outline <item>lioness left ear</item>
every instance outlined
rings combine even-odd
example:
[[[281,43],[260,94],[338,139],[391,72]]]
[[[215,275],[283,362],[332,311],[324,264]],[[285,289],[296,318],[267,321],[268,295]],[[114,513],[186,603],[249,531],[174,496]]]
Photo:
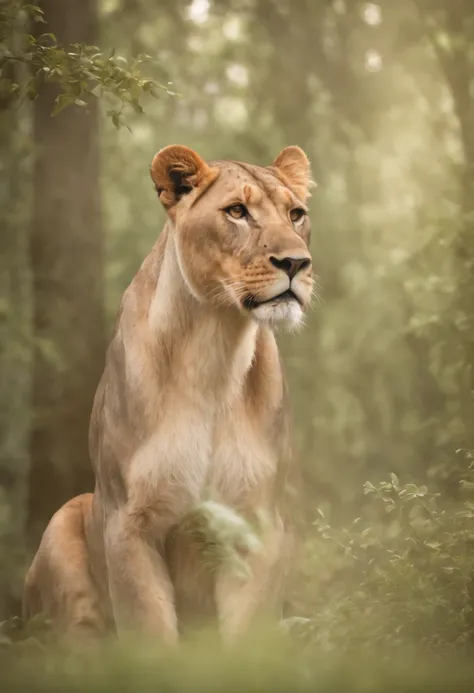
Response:
[[[151,176],[157,190],[160,200],[166,209],[170,210],[185,195],[196,187],[208,184],[216,177],[217,171],[213,169],[195,152],[189,148],[181,145],[169,145],[158,152],[154,157],[151,167]]]
[[[306,155],[302,149],[296,146],[288,146],[282,150],[271,166],[275,167],[281,173],[288,182],[289,186],[302,201],[306,200],[310,195],[309,189],[314,185],[311,175],[310,163]]]

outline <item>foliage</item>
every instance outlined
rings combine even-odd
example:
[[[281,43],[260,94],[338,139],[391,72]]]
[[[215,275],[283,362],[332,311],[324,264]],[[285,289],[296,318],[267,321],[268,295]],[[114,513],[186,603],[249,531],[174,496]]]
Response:
[[[39,613],[28,621],[17,616],[7,620],[0,622],[0,648],[6,649],[14,646],[22,649],[26,648],[28,653],[35,652],[35,650],[44,650],[48,644],[53,645],[54,641],[50,622]]]
[[[202,557],[208,567],[214,570],[224,564],[237,575],[245,577],[249,575],[250,567],[248,561],[250,554],[257,553],[261,550],[262,544],[257,532],[244,517],[228,506],[214,500],[207,500],[196,505],[186,516],[180,526],[180,530],[191,536],[198,547]],[[262,516],[259,523],[259,529],[263,529],[266,520]]]
[[[165,652],[146,643],[134,643],[128,646],[95,647],[87,654],[71,656],[60,655],[54,650],[35,655],[26,652],[26,648],[9,648],[1,657],[0,684],[2,690],[15,691],[114,691],[121,690],[196,693],[217,693],[224,690],[242,693],[300,693],[340,691],[373,693],[383,691],[422,693],[430,691],[472,691],[473,664],[464,659],[455,657],[442,661],[409,655],[402,659],[394,655],[390,662],[380,661],[375,654],[370,657],[318,656],[311,659],[303,656],[287,643],[265,633],[246,640],[234,651],[222,651],[212,637],[203,637],[200,642],[188,643],[176,652]]]
[[[474,629],[473,609],[474,543],[474,499],[473,466],[471,461],[466,479],[459,481],[463,502],[453,503],[438,493],[431,493],[426,486],[418,486],[412,483],[402,484],[393,473],[389,480],[375,485],[367,481],[363,491],[371,503],[363,509],[365,514],[343,529],[331,527],[321,511],[315,525],[318,534],[308,540],[302,603],[313,603],[314,615],[299,629],[306,632],[307,647],[335,651],[348,651],[358,648],[392,653],[397,649],[405,650],[415,647],[418,652],[471,652]],[[367,520],[367,508],[372,518]]]
[[[0,686],[9,690],[43,690],[53,685],[60,690],[115,690],[117,686],[139,690],[217,691],[225,689],[244,691],[379,691],[472,690],[474,671],[472,664],[472,579],[474,567],[474,464],[469,457],[468,474],[459,484],[465,497],[459,505],[421,485],[402,484],[393,473],[388,481],[364,484],[365,505],[363,515],[344,528],[331,527],[321,512],[308,539],[295,594],[305,616],[288,618],[280,632],[267,626],[256,627],[232,648],[222,651],[214,633],[202,630],[189,637],[174,653],[135,639],[108,642],[78,652],[54,638],[46,621],[39,616],[27,623],[18,618],[0,623]],[[236,533],[245,538],[249,531],[232,517],[224,517],[226,508],[207,503],[195,511],[209,526],[219,524],[222,542],[227,531],[228,555],[233,553]]]
[[[66,47],[59,45],[54,34],[46,33],[35,36],[24,31],[24,25],[31,21],[36,24],[46,23],[42,11],[38,6],[13,2],[0,8],[0,97],[12,104],[26,97],[31,100],[37,97],[42,81],[58,84],[60,90],[55,101],[54,116],[71,104],[85,108],[90,95],[97,98],[104,95],[112,99],[113,105],[107,112],[116,128],[123,124],[123,110],[130,106],[138,115],[144,112],[140,100],[146,95],[157,97],[160,90],[170,95],[175,95],[168,85],[159,84],[156,80],[143,77],[141,70],[145,63],[152,61],[151,56],[141,55],[129,62],[123,56],[116,56],[113,49],[106,55],[95,46],[76,44]],[[14,68],[21,65],[21,71]]]

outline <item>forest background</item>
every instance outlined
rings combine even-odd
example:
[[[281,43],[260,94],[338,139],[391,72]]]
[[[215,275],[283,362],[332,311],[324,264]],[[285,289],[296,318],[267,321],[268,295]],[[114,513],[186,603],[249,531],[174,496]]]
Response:
[[[162,0],[46,0],[32,4],[3,0],[0,4],[0,269],[0,616],[7,625],[18,611],[25,568],[51,515],[67,498],[94,486],[86,443],[90,410],[121,295],[162,229],[164,217],[149,177],[149,165],[158,148],[178,142],[196,149],[205,158],[230,158],[268,165],[284,145],[297,144],[308,152],[317,184],[311,202],[313,259],[321,290],[300,336],[279,336],[291,392],[295,446],[302,467],[305,549],[293,591],[292,610],[306,649],[339,651],[359,647],[415,645],[423,651],[470,652],[474,631],[472,600],[474,481],[472,469],[474,353],[474,7],[472,0]]]

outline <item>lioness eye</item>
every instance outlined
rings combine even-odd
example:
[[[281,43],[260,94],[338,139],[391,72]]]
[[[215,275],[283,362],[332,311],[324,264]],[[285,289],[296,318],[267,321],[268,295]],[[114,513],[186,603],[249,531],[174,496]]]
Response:
[[[231,217],[235,219],[239,219],[243,218],[247,215],[247,211],[246,207],[242,204],[235,204],[225,209],[225,212]]]
[[[294,223],[300,220],[306,213],[304,209],[300,208],[295,208],[291,210],[289,215],[292,222]]]

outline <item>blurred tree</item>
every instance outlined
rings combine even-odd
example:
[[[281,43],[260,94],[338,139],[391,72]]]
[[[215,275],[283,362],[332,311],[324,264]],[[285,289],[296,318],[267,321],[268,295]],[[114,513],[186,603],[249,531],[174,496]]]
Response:
[[[451,95],[458,124],[462,151],[462,163],[459,180],[461,214],[458,237],[455,244],[459,267],[458,301],[453,312],[453,328],[465,351],[465,367],[460,374],[460,391],[462,395],[462,404],[467,424],[466,448],[474,449],[474,428],[472,424],[474,413],[474,320],[472,312],[474,297],[474,77],[474,4],[469,0],[457,0],[449,4],[440,0],[416,0],[424,28],[438,59],[445,80]]]
[[[9,63],[3,67],[0,91],[0,213],[1,244],[0,261],[0,512],[0,621],[13,607],[12,593],[17,594],[19,555],[24,526],[25,484],[28,467],[28,454],[27,443],[29,427],[30,361],[29,337],[27,328],[30,311],[28,274],[25,260],[27,241],[24,225],[25,216],[22,204],[25,195],[24,184],[24,158],[19,154],[26,149],[24,131],[24,113],[13,108],[15,94],[1,87],[7,82],[17,82],[22,68],[21,64]],[[4,51],[18,49],[21,44],[22,23],[16,14],[7,31],[2,25],[0,37]]]
[[[93,477],[88,454],[88,426],[93,397],[102,369],[105,345],[103,307],[103,237],[100,214],[98,104],[95,98],[88,98],[87,107],[74,106],[50,118],[59,88],[45,81],[40,86],[38,96],[34,103],[34,138],[37,149],[34,167],[34,204],[31,231],[31,266],[33,278],[34,323],[33,416],[28,512],[28,538],[35,546],[48,521],[61,504],[72,496],[92,488]],[[49,29],[65,47],[78,42],[96,45],[98,34],[98,10],[96,0],[43,0],[41,6]]]

